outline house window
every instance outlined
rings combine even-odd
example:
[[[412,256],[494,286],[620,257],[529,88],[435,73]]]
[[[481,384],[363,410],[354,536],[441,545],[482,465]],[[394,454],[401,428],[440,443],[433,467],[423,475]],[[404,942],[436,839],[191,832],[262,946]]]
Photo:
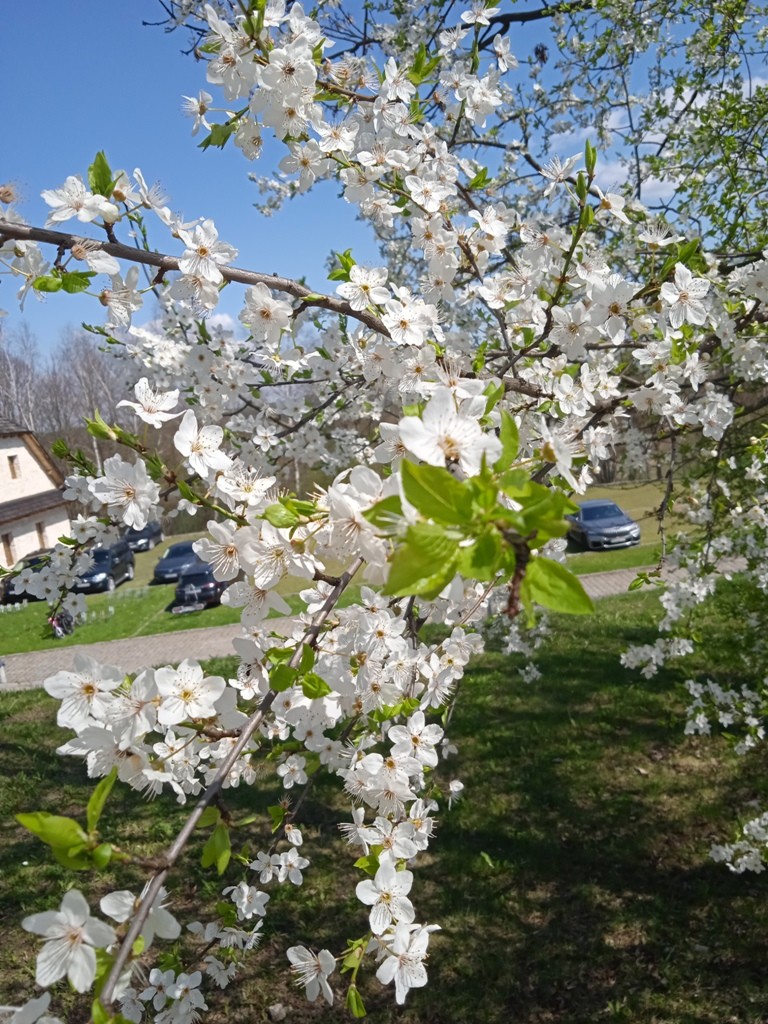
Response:
[[[8,455],[8,462],[11,479],[16,479],[20,477],[20,469],[17,455]]]
[[[36,525],[38,544],[40,548],[46,548],[47,546],[45,524],[39,521]]]
[[[12,567],[15,561],[13,541],[13,537],[11,533],[5,533],[1,536],[5,563],[7,567]]]

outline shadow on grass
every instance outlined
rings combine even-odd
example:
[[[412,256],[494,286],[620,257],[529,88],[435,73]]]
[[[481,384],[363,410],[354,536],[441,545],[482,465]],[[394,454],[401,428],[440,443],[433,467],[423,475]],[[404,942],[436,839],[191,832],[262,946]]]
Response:
[[[514,659],[491,654],[475,662],[466,676],[449,733],[459,746],[459,759],[447,765],[466,785],[464,798],[449,812],[441,812],[437,839],[417,874],[412,894],[418,921],[439,922],[444,930],[434,937],[428,989],[411,991],[403,1009],[368,975],[360,980],[371,1024],[590,1024],[603,1021],[661,1024],[757,1024],[768,1019],[764,980],[768,915],[761,876],[735,877],[708,859],[709,844],[730,834],[737,811],[761,793],[760,752],[738,760],[716,742],[683,736],[685,698],[680,677],[669,671],[651,682],[621,668],[618,654],[627,643],[651,641],[651,601],[624,599],[603,605],[590,620],[572,621],[550,641],[539,660],[542,679],[530,686],[521,682]],[[335,825],[349,817],[348,802],[331,780],[322,780],[302,811],[306,855],[313,861],[301,889],[272,887],[262,952],[246,963],[234,988],[218,997],[210,1021],[268,1019],[266,1007],[283,1000],[293,1023],[343,1021],[344,1010],[306,1004],[285,973],[285,947],[295,942],[340,951],[346,939],[364,933],[368,914],[355,898],[346,865],[351,859]],[[6,824],[13,809],[40,807],[80,817],[87,794],[80,762],[55,755],[54,704],[23,694],[0,701],[0,725],[6,738],[0,746],[0,771],[16,770],[18,783],[0,799]],[[12,826],[3,828],[4,919],[11,922],[58,899],[64,877],[36,843]],[[170,801],[146,804],[135,794],[117,788],[107,807],[105,827],[130,821],[134,841],[162,850],[185,813]],[[171,883],[189,918],[216,902],[222,884],[235,884],[239,873],[220,879],[199,872],[197,847]],[[256,787],[227,791],[226,802],[234,815],[275,802],[280,791],[271,776]],[[207,671],[228,673],[227,662],[218,661]],[[346,988],[337,973],[331,980],[339,994]],[[106,890],[117,886],[117,877],[100,880]]]
[[[432,1021],[588,1022],[606,1020],[683,1022],[764,1021],[765,912],[761,879],[734,876],[707,859],[709,845],[732,828],[734,787],[743,788],[755,767],[736,761],[726,771],[714,761],[712,747],[683,737],[679,693],[669,682],[640,684],[617,666],[616,652],[592,650],[580,665],[551,650],[542,660],[543,680],[528,689],[514,679],[504,659],[490,659],[467,675],[463,714],[457,713],[452,735],[459,745],[466,798],[450,815],[440,833],[431,878],[429,918],[443,923],[447,962],[441,970],[441,941],[437,939],[433,967],[439,975],[440,1000],[452,1009],[444,1016],[432,1009],[422,1019]]]

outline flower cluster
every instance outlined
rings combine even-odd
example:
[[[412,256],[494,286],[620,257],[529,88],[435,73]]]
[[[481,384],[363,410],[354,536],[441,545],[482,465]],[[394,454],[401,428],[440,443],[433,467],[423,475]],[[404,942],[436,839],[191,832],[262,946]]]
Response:
[[[310,867],[311,827],[301,823],[301,804],[319,771],[333,775],[355,806],[340,828],[348,843],[362,934],[341,951],[290,945],[287,960],[310,1001],[335,1001],[329,977],[351,972],[347,1003],[358,1013],[357,974],[370,957],[399,1004],[427,981],[425,962],[434,925],[418,921],[418,867],[435,834],[436,816],[464,787],[441,777],[442,760],[455,751],[437,720],[454,701],[467,663],[484,645],[476,626],[491,608],[513,620],[523,606],[585,613],[591,603],[563,563],[567,492],[582,492],[608,462],[646,468],[654,450],[673,481],[678,451],[714,450],[715,470],[688,509],[689,524],[706,535],[679,545],[658,641],[627,651],[622,662],[650,679],[662,664],[695,649],[684,625],[716,590],[715,568],[726,558],[742,558],[759,593],[768,590],[765,446],[756,439],[740,462],[725,452],[746,393],[757,400],[768,379],[763,338],[768,258],[729,270],[628,196],[597,185],[597,152],[537,163],[525,143],[508,137],[521,70],[510,48],[501,11],[476,0],[462,9],[394,11],[359,48],[334,46],[332,3],[309,14],[298,4],[169,4],[198,29],[209,91],[185,99],[195,132],[210,131],[205,145],[233,142],[249,161],[260,157],[265,135],[284,148],[277,176],[260,180],[269,207],[330,178],[382,241],[382,259],[364,267],[347,251],[336,254],[328,295],[268,273],[232,269],[237,253],[208,216],[185,221],[141,172],[114,171],[100,153],[85,178],[74,175],[43,193],[50,228],[75,220],[108,240],[60,234],[53,264],[43,254],[51,233],[28,226],[0,188],[0,264],[29,291],[83,291],[96,276],[107,336],[137,383],[122,404],[137,420],[138,434],[94,420],[90,430],[125,449],[96,468],[77,452],[65,495],[83,506],[71,545],[59,545],[45,568],[18,572],[14,592],[58,600],[90,563],[89,548],[108,539],[106,520],[139,529],[169,509],[204,510],[208,534],[194,548],[227,587],[222,601],[242,613],[235,676],[210,676],[192,659],[130,675],[82,656],[44,681],[62,727],[75,731],[59,753],[84,759],[89,775],[108,788],[115,779],[150,797],[199,798],[190,820],[207,832],[202,864],[228,874],[215,919],[186,925],[201,954],[171,970],[156,965],[154,943],[182,935],[156,865],[141,896],[122,889],[103,898],[100,908],[118,927],[91,917],[86,897],[71,889],[58,910],[32,914],[23,925],[44,939],[35,977],[43,987],[67,978],[79,993],[92,988],[99,956],[109,969],[100,994],[129,1020],[181,1024],[197,1020],[213,987],[225,987],[270,925],[270,886],[301,886]],[[707,732],[712,720],[747,728],[743,749],[762,738],[762,690],[690,682],[689,732]],[[264,778],[264,764],[281,798],[269,811],[270,842],[255,839],[225,813],[227,791]],[[80,868],[116,852],[94,832],[28,815],[41,838]],[[246,340],[206,319],[229,281],[245,285],[239,318]],[[744,838],[716,855],[740,869],[755,864],[765,822],[757,818]],[[323,483],[303,498],[283,487],[290,466],[316,472]],[[531,658],[541,636],[515,624],[503,643]],[[150,225],[166,234],[168,253],[115,240],[149,236]],[[151,287],[160,307],[151,327],[133,322]],[[526,213],[510,182],[537,194]],[[141,263],[161,269],[146,288],[139,285]],[[338,604],[353,579],[360,593],[346,608]],[[442,640],[423,640],[424,624],[440,626]],[[529,68],[535,100],[543,57]],[[18,1012],[29,1017],[48,1008],[38,999]],[[294,615],[282,595],[291,593],[301,605]],[[192,826],[171,849],[174,864]],[[499,153],[480,161],[490,139]]]

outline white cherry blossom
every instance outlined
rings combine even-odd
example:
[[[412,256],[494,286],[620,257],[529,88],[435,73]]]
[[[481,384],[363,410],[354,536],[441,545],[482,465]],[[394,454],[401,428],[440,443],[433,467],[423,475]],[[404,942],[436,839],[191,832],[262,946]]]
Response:
[[[77,889],[71,889],[63,897],[59,911],[46,911],[25,917],[22,922],[23,929],[44,937],[44,944],[37,958],[36,981],[41,987],[47,987],[66,976],[76,992],[84,993],[90,989],[96,974],[96,948],[105,949],[117,939],[112,927],[92,916],[87,901]]]

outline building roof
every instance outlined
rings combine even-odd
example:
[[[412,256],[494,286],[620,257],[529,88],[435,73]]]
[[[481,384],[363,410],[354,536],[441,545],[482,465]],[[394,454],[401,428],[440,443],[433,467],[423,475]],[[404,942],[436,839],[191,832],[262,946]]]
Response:
[[[28,429],[3,416],[0,416],[0,436],[18,435],[30,433]]]
[[[6,502],[0,503],[0,526],[9,525],[21,519],[38,514],[58,506],[65,508],[66,504],[61,492],[57,490],[50,490],[36,494],[16,499]]]

